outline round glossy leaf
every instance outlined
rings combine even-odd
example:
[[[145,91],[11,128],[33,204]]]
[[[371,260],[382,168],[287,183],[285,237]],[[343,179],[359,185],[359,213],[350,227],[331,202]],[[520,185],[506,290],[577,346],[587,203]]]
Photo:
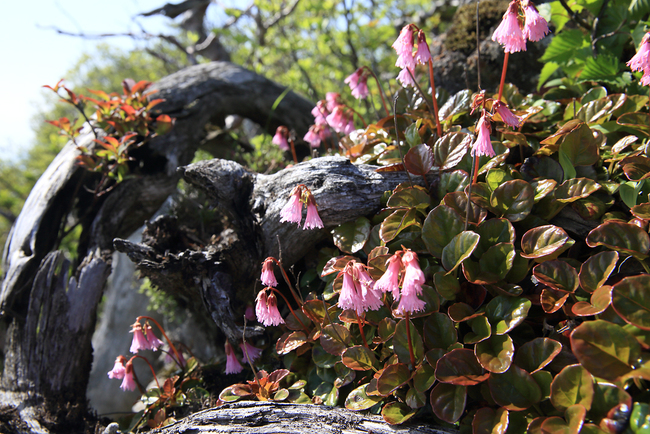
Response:
[[[474,352],[480,364],[487,370],[494,373],[502,373],[508,370],[512,362],[515,349],[512,339],[506,334],[502,335],[496,335],[476,344]]]
[[[630,181],[637,181],[645,179],[650,176],[650,159],[646,157],[638,155],[639,156],[634,156],[625,158],[621,163],[624,172],[627,177]]]
[[[514,228],[509,220],[502,218],[494,218],[483,221],[477,228],[476,231],[481,237],[474,254],[479,259],[490,247],[500,243],[514,243],[515,239],[515,232]]]
[[[436,365],[435,375],[438,380],[444,383],[466,386],[478,384],[488,378],[490,374],[484,370],[477,360],[472,350],[466,349],[454,349],[439,359]]]
[[[373,406],[380,401],[384,398],[380,396],[367,396],[366,391],[368,384],[363,384],[352,391],[347,397],[345,401],[345,407],[350,410],[355,411],[365,410]]]
[[[613,286],[612,291],[612,305],[615,311],[628,323],[645,330],[650,330],[650,275],[646,274],[640,275],[628,276]]]
[[[464,229],[463,219],[451,208],[445,205],[439,205],[430,211],[423,224],[422,229],[422,239],[428,251],[434,256],[438,258],[442,258],[442,251],[456,235],[460,234]]]
[[[515,251],[513,243],[500,243],[490,247],[481,257],[477,263],[471,259],[466,259],[463,263],[463,273],[469,282],[477,284],[487,284],[499,282],[504,279],[512,267],[515,256]]]
[[[459,170],[451,172],[445,172],[441,174],[438,184],[438,188],[437,192],[439,197],[444,197],[447,193],[455,191],[463,191],[465,187],[469,184],[469,176],[465,171]]]
[[[370,233],[371,227],[370,221],[364,217],[360,217],[353,221],[345,223],[332,230],[334,244],[343,252],[348,253],[354,253],[362,249]]]
[[[317,367],[326,368],[330,368],[334,366],[339,360],[340,362],[340,357],[331,354],[325,351],[321,345],[314,345],[312,349],[312,359]]]
[[[384,420],[388,423],[392,425],[398,425],[404,423],[417,413],[417,410],[412,409],[408,406],[400,402],[391,402],[384,406],[381,413]]]
[[[430,204],[430,198],[428,192],[425,188],[416,185],[416,186],[398,189],[391,195],[387,203],[387,208],[410,208],[414,207],[419,208],[427,208]]]
[[[514,222],[522,220],[529,214],[534,204],[535,191],[529,183],[523,180],[517,179],[505,182],[495,189],[490,196],[490,206],[509,220]]]
[[[500,185],[505,182],[513,179],[505,170],[498,168],[500,169],[489,169],[485,176],[486,182],[490,190],[494,190]]]
[[[462,262],[464,260],[470,256],[478,244],[480,237],[477,233],[470,231],[464,231],[457,235],[443,248],[442,255],[442,264],[449,274],[458,267]]]
[[[643,219],[648,220],[650,219],[650,203],[646,202],[635,206],[630,209],[631,212],[635,217]]]
[[[643,434],[647,434],[650,430],[650,405],[646,403],[635,402],[631,413],[629,423],[629,427],[634,433]]]
[[[513,264],[505,279],[507,282],[514,283],[522,282],[521,281],[528,276],[529,266],[529,261],[521,255],[521,251],[515,250],[515,255],[513,260]]]
[[[650,238],[647,232],[635,225],[617,221],[607,221],[591,231],[586,238],[586,242],[590,247],[605,246],[611,249],[630,254],[640,259],[645,259],[650,249]]]
[[[414,147],[410,148],[404,157],[404,162],[406,170],[412,174],[422,176],[428,173],[432,167],[434,162],[434,158],[432,150],[425,144],[421,144]]]
[[[614,381],[618,378],[628,373],[633,369],[631,365],[640,357],[640,346],[637,340],[618,325],[602,320],[596,320],[583,323],[571,332],[570,338],[572,350],[578,360],[592,375]]]
[[[276,346],[276,350],[279,355],[285,355],[298,348],[307,342],[307,337],[303,331],[297,331],[292,333],[286,333],[277,341]]]
[[[490,204],[490,197],[492,193],[486,183],[473,183],[472,186],[471,196],[471,201],[477,205],[483,208],[487,209],[496,213],[496,210],[493,210]],[[465,189],[466,195],[469,191],[469,187]]]
[[[565,153],[573,166],[587,166],[595,164],[599,159],[598,144],[591,130],[586,124],[582,123],[579,127],[574,129],[568,134],[564,138],[560,146],[560,150]]]
[[[527,371],[533,373],[543,368],[547,365],[559,354],[562,349],[562,343],[549,338],[542,338],[540,337],[524,344],[518,349],[515,358],[515,362],[518,366]]]
[[[478,316],[473,318],[468,321],[468,326],[469,324],[473,331],[465,333],[462,341],[466,344],[472,344],[483,341],[491,336],[491,327],[489,322],[485,316]]]
[[[594,396],[594,379],[590,373],[579,364],[564,367],[560,373],[556,375],[551,385],[551,394],[550,398],[551,402],[556,409],[560,411],[564,411],[576,404],[581,404],[585,409],[590,409]]]
[[[386,396],[392,393],[392,392],[408,382],[411,377],[411,372],[407,364],[400,363],[390,365],[383,370],[381,374],[377,379],[377,390],[379,394]]]
[[[407,331],[406,327],[408,322],[403,319],[397,323],[395,334],[393,338],[393,349],[401,363],[410,363],[410,355],[408,343]],[[408,321],[410,325],[410,333],[413,351],[416,362],[422,361],[424,357],[424,348],[422,339],[419,333],[411,321]]]
[[[537,179],[530,182],[531,185],[535,190],[534,202],[537,203],[538,202],[549,194],[555,189],[557,185],[557,181],[550,179]]]
[[[442,170],[447,170],[456,167],[460,162],[467,152],[471,143],[473,138],[470,134],[459,132],[455,132],[446,134],[435,142],[433,149],[436,167],[437,166]]]
[[[377,330],[379,335],[379,337],[382,343],[387,341],[392,338],[395,332],[396,323],[392,318],[388,317],[383,319],[379,322]]]
[[[418,391],[415,387],[410,387],[406,393],[405,402],[409,407],[413,409],[417,409],[421,408],[425,406],[427,401],[427,395],[423,392]]]
[[[449,192],[445,195],[442,202],[451,208],[465,220],[467,213],[467,196],[464,191]],[[473,202],[470,201],[469,216],[468,221],[473,224],[478,224],[485,220],[488,211],[480,207]]]
[[[522,251],[521,256],[525,258],[530,258],[534,259],[538,262],[554,259],[561,253],[572,245],[572,240],[562,228],[552,225],[544,225],[529,230],[522,236],[521,243]]]
[[[556,290],[567,292],[574,292],[577,288],[579,283],[578,274],[574,267],[573,267],[564,261],[556,260],[546,261],[537,265],[533,269],[533,275],[539,282]]]
[[[461,291],[460,284],[457,278],[452,274],[447,274],[443,271],[439,271],[434,274],[434,285],[437,292],[440,296],[447,300],[455,300],[457,294]]]
[[[493,327],[494,333],[498,335],[507,333],[522,322],[526,318],[531,305],[531,301],[521,297],[515,297],[497,296],[488,303],[485,310],[486,315]]]
[[[540,429],[540,434],[578,434],[573,432],[572,432],[568,424],[562,418],[555,416],[545,418],[541,424]]]
[[[489,389],[492,397],[497,404],[509,410],[517,411],[526,409],[539,402],[543,396],[540,388],[530,374],[517,366],[513,364],[505,373],[499,374],[491,374],[488,380]]]
[[[600,185],[591,179],[587,178],[573,178],[567,180],[555,189],[555,199],[562,203],[570,203],[582,198],[588,197],[590,195],[594,192],[600,189]]]
[[[589,257],[582,265],[580,269],[579,278],[580,285],[582,289],[588,292],[593,292],[598,288],[605,284],[605,283],[614,269],[620,255],[615,251],[604,251]]]
[[[340,356],[341,354],[349,345],[351,338],[349,330],[345,327],[339,324],[329,324],[324,327],[320,337],[320,342],[324,350],[333,355]]]
[[[553,379],[553,375],[548,371],[544,370],[540,370],[530,374],[536,382],[540,388],[542,392],[542,400],[549,398],[551,393],[551,384]]]
[[[373,353],[367,348],[363,346],[354,346],[346,349],[341,356],[341,362],[350,369],[364,371],[371,370],[377,362]]]
[[[540,299],[540,303],[542,308],[546,313],[550,314],[558,311],[564,305],[570,294],[570,293],[555,290],[551,288],[545,287],[541,290]]]
[[[476,412],[472,421],[472,434],[504,434],[508,428],[509,422],[509,411],[503,408],[500,408],[496,411],[488,407],[483,407]]]
[[[435,370],[431,365],[427,364],[423,364],[417,369],[413,378],[413,385],[417,391],[423,393],[427,391],[435,382]]]
[[[461,322],[469,320],[478,316],[483,315],[482,313],[476,313],[474,309],[469,305],[465,303],[459,302],[460,303],[455,303],[449,307],[448,312],[448,316],[455,322]]]
[[[594,397],[589,414],[593,420],[599,420],[607,416],[612,409],[622,404],[627,405],[629,409],[632,404],[632,398],[625,390],[613,384],[607,383],[596,383],[594,386]]]
[[[589,303],[584,301],[579,301],[572,305],[571,308],[572,313],[577,316],[590,316],[599,314],[605,311],[612,301],[612,287],[607,285],[599,287],[591,296],[591,299]]]
[[[395,238],[401,231],[410,226],[415,225],[419,226],[420,224],[417,218],[417,209],[416,207],[408,209],[398,209],[384,219],[381,225],[379,234],[382,241],[387,243]]]
[[[464,412],[467,396],[466,387],[452,384],[439,383],[432,390],[430,396],[430,401],[434,414],[439,418],[448,423],[454,423],[458,421]]]
[[[449,316],[443,313],[437,312],[431,314],[425,321],[423,331],[424,341],[428,349],[429,348],[438,348],[445,349],[457,342],[457,331]]]

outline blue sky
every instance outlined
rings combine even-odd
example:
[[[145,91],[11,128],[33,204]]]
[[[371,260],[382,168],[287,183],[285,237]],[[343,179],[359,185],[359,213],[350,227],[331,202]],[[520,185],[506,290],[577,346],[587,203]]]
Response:
[[[136,20],[149,32],[161,32],[170,20],[164,17],[135,17],[138,13],[152,10],[165,4],[166,0],[35,0],[29,1],[7,0],[2,2],[2,13],[0,17],[0,76],[3,86],[0,96],[0,160],[11,160],[21,155],[32,142],[31,120],[44,100],[42,86],[46,84],[53,85],[73,66],[83,52],[91,52],[98,41],[59,35],[51,27],[73,32],[97,33],[138,31]],[[134,42],[129,38],[111,38],[104,41],[124,49],[133,48]]]

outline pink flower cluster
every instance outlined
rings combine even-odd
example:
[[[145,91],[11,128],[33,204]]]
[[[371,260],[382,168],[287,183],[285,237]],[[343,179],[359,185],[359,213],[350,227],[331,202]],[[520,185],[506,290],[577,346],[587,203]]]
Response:
[[[275,326],[285,323],[277,307],[277,299],[271,288],[265,288],[258,293],[256,300],[256,306],[255,310],[258,321],[265,326]]]
[[[331,135],[329,128],[334,129],[337,133],[341,133],[347,135],[355,130],[353,119],[353,113],[346,105],[341,102],[340,93],[330,92],[326,94],[326,99],[318,102],[311,112],[315,119],[315,124],[311,126],[308,132],[304,137],[305,141],[310,143],[311,146],[316,148]]]
[[[368,96],[369,92],[367,82],[369,75],[365,67],[360,67],[353,73],[346,78],[344,82],[349,85],[353,96],[357,99],[364,99]]]
[[[307,206],[307,213],[303,229],[325,228],[319,216],[315,199],[310,190],[305,186],[301,184],[294,188],[291,194],[289,201],[280,212],[281,218],[280,222],[287,222],[300,224],[302,219],[302,206],[304,202]]]
[[[491,128],[490,125],[490,121],[486,111],[484,111],[476,127],[477,135],[476,139],[472,147],[471,155],[474,157],[475,153],[477,157],[484,156],[494,157],[496,154],[491,144],[490,133]]]
[[[341,309],[348,309],[355,310],[358,316],[368,310],[378,310],[383,304],[380,297],[380,293],[375,290],[375,282],[368,273],[364,265],[353,260],[350,260],[342,272],[343,278],[342,288],[339,296],[338,305]]]
[[[418,297],[422,294],[422,286],[425,282],[425,276],[420,267],[416,253],[408,249],[402,251],[398,251],[387,260],[387,269],[381,278],[375,283],[375,290],[386,292],[391,292],[394,300],[399,301],[396,311],[400,314],[412,313],[424,310],[426,303]],[[400,286],[400,272],[402,273]]]
[[[135,390],[136,386],[133,369],[132,360],[128,360],[123,356],[121,355],[116,358],[113,369],[107,373],[110,379],[123,379],[122,383],[120,387],[123,391],[131,391]]]
[[[424,32],[413,24],[409,24],[402,28],[400,34],[392,46],[395,49],[398,56],[395,65],[403,69],[396,78],[404,87],[415,86],[415,82],[413,81],[415,66],[419,64],[423,65],[428,63],[431,58],[429,47]],[[415,32],[417,32],[417,46],[415,52],[413,51],[415,40]]]
[[[141,350],[150,350],[157,351],[164,343],[154,335],[152,328],[147,322],[143,327],[138,320],[132,326],[133,340],[130,349],[130,353],[137,354]]]
[[[272,139],[272,143],[278,145],[280,149],[287,151],[290,150],[288,141],[289,135],[289,131],[287,127],[283,126],[279,126],[276,130],[274,137]]]
[[[650,85],[650,33],[646,33],[643,38],[640,44],[637,53],[626,64],[634,71],[643,71],[643,75],[640,81],[642,85]]]
[[[540,16],[538,11],[532,2],[528,1],[513,0],[509,5],[508,9],[504,15],[502,21],[493,34],[492,40],[497,42],[504,46],[505,52],[512,53],[526,50],[526,41],[529,40],[534,42],[542,39],[549,31],[548,24],[544,18]],[[524,17],[524,24],[522,29],[519,17],[520,9]]]

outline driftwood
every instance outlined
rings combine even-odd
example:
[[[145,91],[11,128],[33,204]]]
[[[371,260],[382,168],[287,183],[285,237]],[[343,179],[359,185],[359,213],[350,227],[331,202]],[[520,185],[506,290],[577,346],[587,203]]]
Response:
[[[85,392],[92,358],[91,337],[95,325],[96,311],[110,267],[110,255],[115,237],[126,237],[152,215],[175,189],[178,180],[177,167],[189,163],[206,133],[205,125],[222,123],[226,116],[233,114],[248,118],[269,128],[271,133],[280,125],[287,125],[301,136],[305,134],[312,120],[310,112],[312,103],[289,91],[274,111],[273,106],[286,89],[265,78],[227,62],[216,62],[187,68],[160,81],[154,87],[160,92],[155,96],[166,100],[158,108],[177,119],[172,133],[156,138],[141,148],[139,157],[144,164],[138,176],[121,184],[95,202],[82,184],[94,180],[74,164],[79,153],[74,143],[68,143],[36,184],[10,234],[3,258],[4,279],[0,291],[0,314],[8,324],[2,381],[0,413],[19,412],[23,424],[35,432],[46,432],[59,421],[77,421],[86,408]],[[68,265],[60,263],[61,253],[55,253],[62,222],[75,217],[83,228],[79,246],[79,264],[73,264],[67,278]],[[76,144],[89,145],[93,138],[87,126]],[[49,315],[39,314],[40,308]],[[66,413],[75,408],[76,414]]]
[[[433,434],[458,433],[456,431],[419,423],[412,424],[408,423],[404,426],[391,426],[385,423],[381,417],[361,412],[354,412],[343,409],[305,404],[292,404],[245,401],[225,405],[221,407],[198,412],[182,420],[160,429],[154,430],[151,434],[214,434],[229,433],[252,434],[289,433],[350,434]]]

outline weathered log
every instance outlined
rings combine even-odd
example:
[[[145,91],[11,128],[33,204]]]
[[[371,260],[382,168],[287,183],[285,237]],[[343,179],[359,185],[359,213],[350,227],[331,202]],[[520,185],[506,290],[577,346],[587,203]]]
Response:
[[[191,433],[212,434],[232,433],[247,434],[293,433],[354,434],[455,434],[457,431],[425,424],[421,421],[416,424],[406,424],[402,426],[390,426],[381,417],[363,412],[354,412],[341,408],[336,408],[306,404],[293,404],[247,401],[242,401],[199,412],[163,428],[152,431],[152,434],[187,434]]]

